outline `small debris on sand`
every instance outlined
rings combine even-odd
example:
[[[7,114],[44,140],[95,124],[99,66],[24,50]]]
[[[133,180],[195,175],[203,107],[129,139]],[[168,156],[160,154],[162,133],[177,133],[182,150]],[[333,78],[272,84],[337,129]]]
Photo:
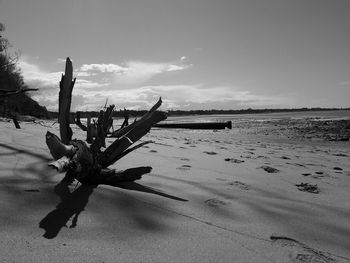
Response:
[[[212,152],[205,151],[204,153],[208,154],[209,155],[216,155],[218,153],[211,151]]]
[[[268,166],[261,166],[260,168],[264,169],[266,172],[271,173],[275,173],[279,172],[279,170],[275,168]]]
[[[300,191],[305,191],[311,193],[318,194],[320,191],[317,185],[318,184],[313,185],[308,183],[303,183],[303,182],[299,184],[296,184],[296,185]]]
[[[225,158],[225,161],[233,163],[242,163],[246,161],[242,160],[241,160],[233,158]]]

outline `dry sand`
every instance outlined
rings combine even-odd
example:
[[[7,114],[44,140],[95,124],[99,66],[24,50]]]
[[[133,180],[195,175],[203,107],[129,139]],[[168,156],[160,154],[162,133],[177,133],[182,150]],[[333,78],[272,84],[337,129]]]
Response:
[[[156,142],[132,153],[118,162],[115,168],[124,169],[139,166],[153,166],[153,171],[135,184],[123,185],[126,189],[101,186],[94,188],[72,184],[69,188],[61,181],[64,176],[48,168],[47,164],[51,159],[45,144],[45,134],[47,130],[58,134],[58,126],[49,122],[38,124],[21,122],[22,130],[15,130],[12,123],[0,121],[0,262],[350,262],[350,142],[331,142],[323,140],[303,140],[299,138],[270,136],[265,132],[256,132],[243,126],[238,129],[219,131],[202,131],[154,129],[145,137]],[[84,134],[74,127],[75,138],[84,138]],[[316,186],[319,193],[305,191],[309,185]],[[141,186],[151,187],[162,192],[146,193],[149,189]]]

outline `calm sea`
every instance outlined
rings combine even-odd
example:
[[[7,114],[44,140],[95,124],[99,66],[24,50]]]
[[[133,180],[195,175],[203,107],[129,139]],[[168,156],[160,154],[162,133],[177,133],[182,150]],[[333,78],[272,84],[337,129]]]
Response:
[[[339,120],[343,119],[350,120],[350,110],[337,110],[335,111],[316,111],[294,112],[271,113],[255,114],[239,114],[217,115],[195,115],[175,117],[170,117],[164,122],[223,122],[230,121],[234,122],[251,121],[264,121],[286,119],[303,119],[326,120]]]

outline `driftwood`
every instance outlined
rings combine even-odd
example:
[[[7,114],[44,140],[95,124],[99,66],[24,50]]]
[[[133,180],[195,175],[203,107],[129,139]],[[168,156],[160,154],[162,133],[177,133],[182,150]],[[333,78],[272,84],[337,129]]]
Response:
[[[112,116],[115,105],[110,105],[109,107],[105,107],[106,111],[100,111],[99,116],[97,122],[91,122],[91,117],[92,116],[88,115],[87,120],[87,124],[86,126],[81,123],[81,112],[77,112],[76,115],[75,122],[79,128],[83,129],[82,130],[87,132],[87,136],[86,140],[88,143],[92,143],[94,138],[98,138],[102,136],[106,136],[104,134],[109,132],[109,131],[113,126],[113,120]]]
[[[190,129],[208,129],[215,130],[224,129],[229,128],[227,129],[232,129],[232,122],[230,121],[226,121],[228,122],[213,122],[193,123],[163,123],[155,124],[154,127],[161,128],[171,128]]]
[[[84,184],[91,184],[96,185],[100,184],[115,185],[121,182],[133,181],[141,178],[143,174],[149,173],[152,167],[139,167],[128,169],[124,171],[117,171],[108,167],[127,154],[152,141],[146,141],[132,147],[132,145],[150,131],[151,127],[160,121],[165,120],[166,116],[164,112],[157,111],[162,102],[161,99],[139,120],[128,126],[120,130],[117,134],[117,139],[103,151],[100,149],[106,147],[105,140],[108,132],[112,125],[112,113],[114,108],[114,104],[100,112],[98,119],[93,125],[88,117],[87,127],[80,122],[80,114],[77,114],[77,125],[87,132],[87,141],[92,143],[89,145],[82,140],[72,139],[72,131],[69,124],[71,97],[75,79],[72,79],[73,71],[72,62],[67,57],[65,73],[62,77],[60,82],[59,103],[59,114],[60,138],[52,133],[47,131],[46,138],[46,143],[55,161],[48,164],[60,172],[66,172],[67,175],[79,181]]]
[[[18,121],[17,116],[13,116],[12,119],[16,129],[21,129],[21,128]]]
[[[0,89],[0,97],[7,97],[15,95],[22,93],[28,92],[31,91],[36,91],[39,89],[26,88],[28,89],[12,90]]]
[[[58,120],[60,128],[60,135],[63,143],[68,144],[72,137],[72,131],[69,125],[70,121],[70,110],[72,93],[73,87],[75,83],[75,77],[72,81],[73,73],[73,68],[71,60],[68,57],[66,60],[65,72],[64,76],[62,73],[61,80],[59,86],[60,86],[59,99],[59,111]]]
[[[87,126],[86,126],[82,124],[80,119],[81,115],[81,112],[77,111],[79,112],[76,112],[76,115],[75,122],[79,128],[80,128],[84,131],[87,131]]]

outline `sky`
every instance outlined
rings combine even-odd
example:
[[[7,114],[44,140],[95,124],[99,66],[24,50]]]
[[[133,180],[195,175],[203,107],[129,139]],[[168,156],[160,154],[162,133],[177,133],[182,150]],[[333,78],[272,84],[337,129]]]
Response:
[[[161,96],[164,110],[276,108],[322,107],[350,107],[350,0],[144,0],[0,0],[0,22],[5,24],[6,30],[3,34],[13,45],[13,51],[19,50],[21,55],[18,65],[28,86],[40,89],[31,96],[50,110],[57,110],[60,77],[64,69],[66,56],[73,61],[74,75],[77,79],[73,91],[72,110],[97,110],[104,106],[106,100],[117,108],[147,109]]]

